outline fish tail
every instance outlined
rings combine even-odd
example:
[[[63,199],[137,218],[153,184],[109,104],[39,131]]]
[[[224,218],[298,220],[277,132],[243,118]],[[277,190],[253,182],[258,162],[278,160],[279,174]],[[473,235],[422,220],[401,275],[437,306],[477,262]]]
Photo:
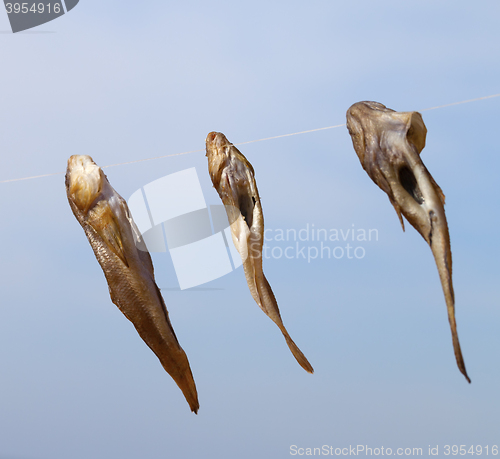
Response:
[[[191,411],[197,414],[199,408],[199,404],[196,386],[194,380],[191,370],[188,368],[184,375],[180,380],[176,382],[183,393],[191,409]]]
[[[448,315],[451,331],[455,357],[459,369],[470,384],[471,381],[466,370],[465,363],[462,354],[458,336],[455,314],[455,304],[452,280],[452,263],[448,229],[445,222],[445,227],[439,228],[439,232],[435,230],[430,244],[435,260],[439,274],[446,302]]]
[[[172,377],[185,397],[192,411],[197,414],[199,408],[199,404],[196,386],[188,360],[184,351],[180,348],[182,355],[177,361],[177,369],[173,372],[172,364],[168,365],[162,364],[164,368]],[[183,368],[178,368],[180,363]]]
[[[258,293],[262,305],[261,307],[268,316],[274,321],[281,331],[286,340],[288,347],[299,364],[303,369],[312,374],[314,372],[313,368],[305,356],[294,342],[288,333],[282,321],[274,294],[263,272],[261,272],[260,275],[256,276]]]
[[[309,373],[314,374],[314,369],[305,356],[292,339],[287,333],[283,333],[286,340],[288,346],[293,355],[299,364],[303,369]]]

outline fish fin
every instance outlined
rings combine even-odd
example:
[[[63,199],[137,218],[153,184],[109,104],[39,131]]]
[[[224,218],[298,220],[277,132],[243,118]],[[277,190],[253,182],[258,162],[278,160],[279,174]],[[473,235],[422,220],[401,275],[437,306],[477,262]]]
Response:
[[[105,201],[100,201],[95,207],[91,218],[88,222],[100,237],[111,252],[115,254],[128,268],[129,266],[123,245],[123,239],[120,228],[120,225],[110,205]]]
[[[249,257],[249,248],[250,230],[245,222],[244,218],[238,210],[238,216],[236,220],[230,225],[231,234],[234,245],[241,257],[243,264]],[[226,210],[228,207],[226,205]]]
[[[154,269],[151,257],[143,237],[138,228],[125,201],[122,199],[122,208],[125,214],[125,216],[129,222],[131,227],[133,240],[140,260],[145,268],[151,276],[154,282]]]
[[[366,157],[371,159],[373,161],[365,163],[363,166],[369,175],[372,179],[387,195],[398,216],[403,232],[405,228],[404,222],[401,211],[401,208],[397,201],[389,179],[384,174],[380,172],[374,167],[375,165],[380,168],[376,154],[371,151]]]
[[[405,228],[404,221],[402,216],[401,209],[399,205],[391,196],[391,194],[388,194],[390,201],[394,208],[397,214],[402,227],[402,229],[405,233]]]

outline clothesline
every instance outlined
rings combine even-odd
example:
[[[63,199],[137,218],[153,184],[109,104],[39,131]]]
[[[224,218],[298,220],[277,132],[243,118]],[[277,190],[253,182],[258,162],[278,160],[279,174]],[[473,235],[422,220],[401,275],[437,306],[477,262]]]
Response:
[[[232,144],[236,146],[287,137],[338,128],[346,126],[346,123],[303,131],[302,131],[253,140]],[[102,169],[112,167],[125,165],[149,161],[171,157],[179,156],[193,153],[204,152],[206,149],[197,149],[199,150],[194,150],[171,154],[142,159],[102,166]],[[496,94],[492,95],[486,96],[437,106],[423,109],[417,111],[421,112],[439,109],[488,99],[499,97],[500,94]],[[65,174],[65,172],[55,172],[57,173],[52,173],[13,179],[3,180],[0,183],[5,183],[14,182],[52,176]]]

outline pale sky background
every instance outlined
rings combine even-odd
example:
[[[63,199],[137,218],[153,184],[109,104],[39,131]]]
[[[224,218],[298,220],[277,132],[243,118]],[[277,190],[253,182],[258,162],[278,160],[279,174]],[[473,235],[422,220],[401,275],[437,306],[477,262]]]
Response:
[[[291,445],[307,447],[363,445],[386,448],[439,446],[441,455],[445,445],[500,445],[500,357],[498,172],[500,159],[497,137],[500,97],[422,113],[429,132],[422,159],[447,196],[446,208],[452,244],[458,330],[471,385],[467,383],[455,365],[444,299],[430,248],[409,224],[405,234],[387,197],[361,169],[345,127],[241,146],[256,172],[267,228],[353,228],[377,228],[380,240],[363,244],[367,254],[363,260],[265,260],[264,269],[278,300],[285,326],[316,370],[311,376],[297,365],[277,327],[261,312],[251,297],[241,268],[207,285],[207,291],[163,291],[174,329],[189,358],[198,389],[201,407],[198,416],[192,414],[181,392],[109,297],[104,276],[66,200],[63,175],[0,184],[2,225],[0,256],[0,459],[288,458]],[[361,1],[147,2],[82,0],[69,14],[23,34],[0,33],[1,89],[0,180],[64,171],[70,154],[90,154],[100,166],[203,148],[208,131],[222,131],[234,143],[344,123],[346,110],[356,101],[373,100],[399,111],[415,110],[500,93],[500,3],[496,1]],[[204,152],[106,169],[111,185],[125,198],[150,181],[195,166],[209,204],[221,202],[210,184]],[[177,282],[166,255],[154,255],[158,286],[176,288]],[[10,31],[6,13],[0,12],[0,31]]]

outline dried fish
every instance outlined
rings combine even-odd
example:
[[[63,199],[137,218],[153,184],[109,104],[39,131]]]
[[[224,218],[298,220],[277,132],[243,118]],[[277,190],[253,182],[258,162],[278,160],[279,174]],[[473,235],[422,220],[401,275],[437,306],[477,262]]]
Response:
[[[433,253],[439,274],[446,302],[455,355],[458,367],[469,383],[458,337],[455,315],[455,303],[452,279],[452,259],[448,226],[444,210],[445,196],[421,160],[420,153],[425,146],[427,129],[419,112],[396,112],[377,102],[360,102],[351,106],[347,112],[347,127],[351,136],[354,148],[363,167],[370,177],[388,196],[391,203],[394,207],[404,230],[403,215],[414,228],[419,232],[429,245]]]
[[[66,177],[66,187],[68,199],[73,213],[83,228],[108,283],[111,299],[128,319],[132,322],[140,336],[156,355],[164,368],[174,380],[182,391],[192,410],[196,413],[199,407],[197,391],[187,357],[180,345],[170,322],[164,301],[155,281],[152,261],[148,252],[138,249],[136,243],[141,240],[140,234],[130,214],[127,204],[119,194],[112,188],[103,172],[94,162],[90,156],[75,156],[69,157]]]
[[[253,167],[239,150],[230,143],[222,133],[210,132],[207,137],[206,143],[209,171],[214,187],[219,194],[225,207],[229,220],[233,242],[241,257],[247,282],[253,298],[266,315],[272,319],[282,332],[291,351],[299,364],[309,373],[313,373],[313,368],[289,335],[282,321],[276,299],[262,270],[262,251],[264,239],[264,222],[260,198],[256,184]]]

